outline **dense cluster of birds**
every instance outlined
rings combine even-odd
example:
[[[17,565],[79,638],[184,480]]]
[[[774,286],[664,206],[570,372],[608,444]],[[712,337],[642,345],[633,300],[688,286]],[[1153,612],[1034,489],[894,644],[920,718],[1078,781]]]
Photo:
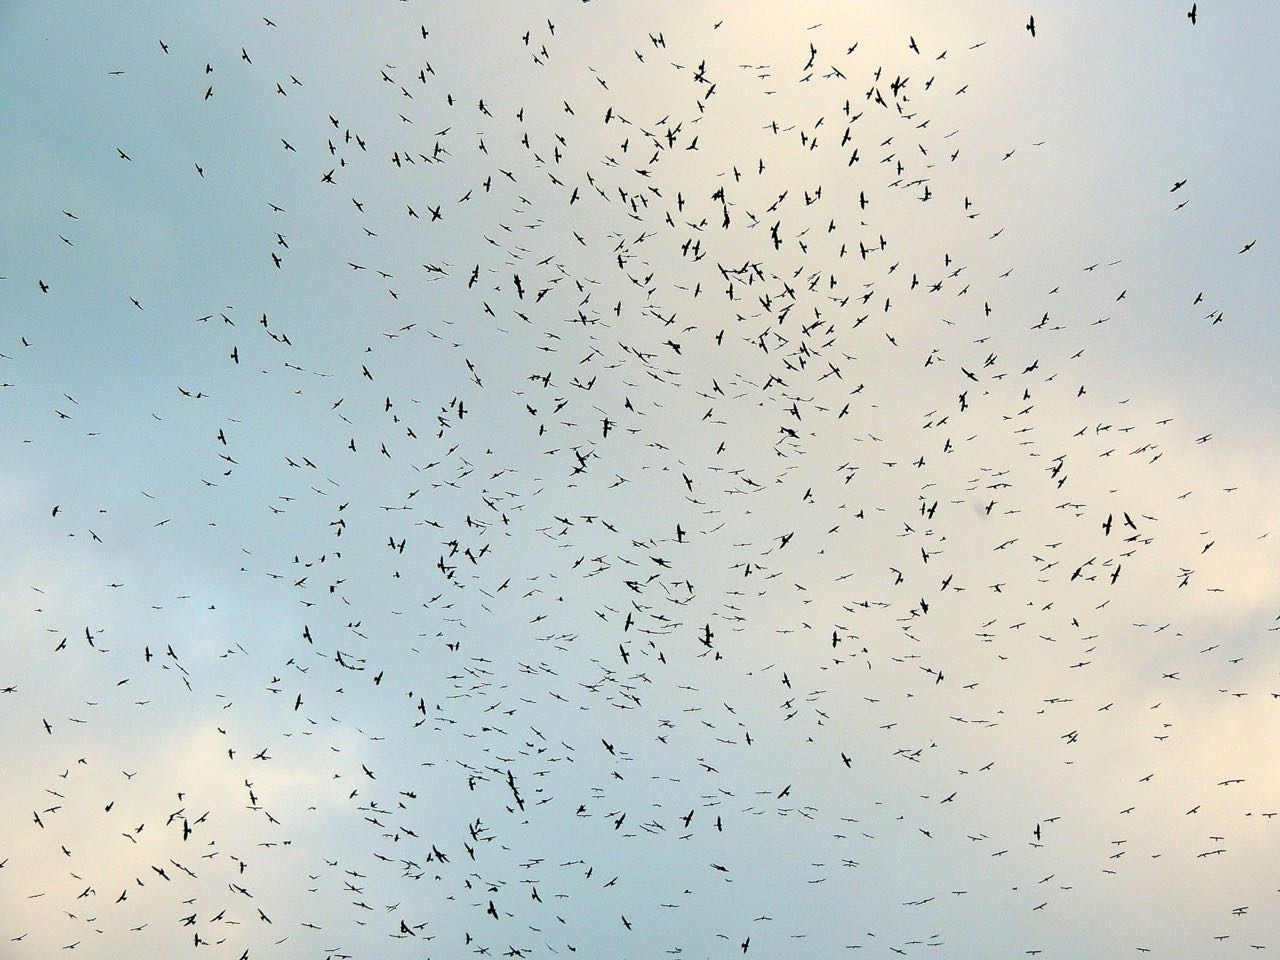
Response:
[[[395,42],[397,63],[351,54],[323,77],[287,35],[314,29],[300,10],[259,18],[236,51],[163,37],[101,79],[105,97],[161,88],[182,129],[168,142],[95,126],[85,143],[112,177],[186,219],[158,232],[187,272],[105,268],[122,242],[93,199],[67,200],[43,220],[58,245],[36,276],[7,275],[1,374],[5,457],[41,487],[18,521],[37,548],[19,568],[0,680],[10,819],[0,839],[3,956],[361,957],[1118,956],[1157,949],[1181,923],[1195,956],[1275,947],[1276,890],[1250,854],[1275,844],[1280,798],[1257,787],[1266,765],[1248,746],[1205,743],[1201,725],[1240,732],[1280,697],[1280,680],[1250,672],[1249,651],[1204,626],[1231,600],[1239,536],[1213,526],[1240,491],[1183,481],[1212,436],[1086,383],[1089,352],[1113,325],[1142,323],[1144,303],[1120,249],[1047,278],[1017,273],[1018,245],[965,185],[1053,149],[1033,138],[974,155],[972,131],[947,124],[988,44],[949,49],[903,30],[891,55],[821,23],[788,28],[772,64],[739,63],[723,21],[638,33],[630,59],[598,63],[584,52],[583,8],[490,26],[492,49],[396,8],[369,27]],[[1218,330],[1225,312],[1189,277],[1182,323]],[[1141,184],[1155,217],[1195,191],[1182,180]],[[1048,28],[1031,17],[1009,35],[1042,45]],[[314,88],[345,93],[348,110],[329,109]],[[1148,917],[1108,912],[1151,896]]]

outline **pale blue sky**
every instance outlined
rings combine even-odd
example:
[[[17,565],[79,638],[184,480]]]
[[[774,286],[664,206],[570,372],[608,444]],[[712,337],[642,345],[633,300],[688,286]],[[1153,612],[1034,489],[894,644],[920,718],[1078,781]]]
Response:
[[[3,766],[12,781],[0,800],[0,955],[218,957],[747,956],[1236,957],[1276,948],[1277,767],[1277,440],[1277,15],[1265,3],[1174,3],[605,3],[534,4],[359,3],[338,11],[284,4],[0,3],[0,445]]]

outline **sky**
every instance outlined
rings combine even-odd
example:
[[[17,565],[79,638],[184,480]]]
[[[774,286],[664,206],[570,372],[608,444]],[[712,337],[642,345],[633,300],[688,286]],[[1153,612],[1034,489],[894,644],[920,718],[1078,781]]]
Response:
[[[530,3],[33,3],[1,2],[0,199],[0,615],[0,764],[0,956],[407,957],[1233,957],[1280,949],[1280,723],[1277,334],[1277,16],[1262,2],[1170,2]]]

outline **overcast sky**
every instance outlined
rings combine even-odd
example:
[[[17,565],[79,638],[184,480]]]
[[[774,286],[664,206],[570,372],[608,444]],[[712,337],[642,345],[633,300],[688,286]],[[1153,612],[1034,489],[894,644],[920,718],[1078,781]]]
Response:
[[[378,3],[343,4],[0,3],[0,310],[1,758],[0,955],[272,957],[655,956],[1236,957],[1278,949],[1280,598],[1277,216],[1280,17],[1264,2],[1174,3],[813,3]]]

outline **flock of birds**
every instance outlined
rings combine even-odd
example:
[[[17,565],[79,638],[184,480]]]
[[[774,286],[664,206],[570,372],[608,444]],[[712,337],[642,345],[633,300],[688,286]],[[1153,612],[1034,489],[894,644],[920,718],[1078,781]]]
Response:
[[[7,574],[9,633],[0,679],[8,783],[0,857],[3,956],[354,957],[1206,956],[1276,948],[1276,787],[1257,752],[1201,731],[1240,732],[1280,698],[1280,681],[1251,671],[1252,646],[1211,626],[1233,596],[1231,556],[1266,538],[1214,528],[1243,490],[1184,483],[1184,470],[1214,438],[1085,383],[1091,348],[1145,309],[1121,249],[1046,280],[1014,270],[1019,252],[957,170],[1001,172],[1053,148],[1037,140],[982,154],[948,119],[987,43],[946,50],[917,32],[886,59],[830,27],[799,25],[777,37],[775,62],[742,64],[718,42],[733,23],[642,32],[626,61],[584,59],[580,9],[490,27],[492,51],[401,7],[371,25],[413,56],[341,59],[349,110],[318,108],[321,71],[284,38],[303,13],[259,18],[236,51],[163,37],[100,82],[127,105],[143,83],[164,91],[182,133],[165,145],[125,128],[83,145],[148,204],[185,211],[166,237],[185,273],[100,268],[123,254],[97,199],[67,200],[42,221],[56,247],[34,276],[7,275],[1,371],[5,458],[38,489],[19,499],[26,561]],[[1225,330],[1213,295],[1188,287],[1184,323]],[[1155,217],[1195,188],[1146,183]]]

